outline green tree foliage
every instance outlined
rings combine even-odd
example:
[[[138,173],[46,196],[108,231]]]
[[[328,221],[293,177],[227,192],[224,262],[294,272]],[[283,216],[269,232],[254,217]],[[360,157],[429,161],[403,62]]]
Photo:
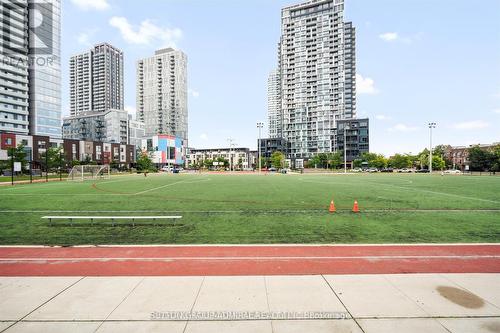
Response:
[[[12,160],[11,158],[13,157],[13,161],[16,162],[20,162],[22,167],[22,170],[25,170],[28,163],[27,158],[27,154],[25,150],[25,146],[21,144],[20,144],[16,146],[18,147],[12,148],[8,148],[8,151],[7,151],[9,159],[8,164],[8,169],[12,168],[11,162]]]
[[[491,152],[481,149],[478,145],[473,147],[469,148],[469,157],[470,167],[471,171],[486,171],[490,170],[493,166],[494,159]]]
[[[272,153],[271,158],[271,163],[273,167],[277,169],[285,167],[284,166],[285,156],[282,152],[278,151],[276,151]]]
[[[137,170],[141,172],[147,172],[153,169],[153,162],[150,153],[146,152],[141,152],[136,162]]]
[[[62,147],[57,148],[53,147],[49,147],[46,152],[42,153],[40,156],[40,160],[42,164],[48,168],[48,170],[53,170],[61,168],[59,167],[64,167],[65,163]]]
[[[412,167],[413,162],[411,157],[410,155],[396,154],[395,155],[389,158],[387,163],[390,167],[398,169],[408,168]]]
[[[363,153],[361,157],[362,162],[367,162],[369,167],[379,168],[380,169],[386,167],[388,162],[384,155],[380,154],[372,153]]]
[[[433,155],[432,160],[432,166],[433,170],[441,170],[445,169],[446,165],[445,161],[442,157],[437,155],[438,156]]]

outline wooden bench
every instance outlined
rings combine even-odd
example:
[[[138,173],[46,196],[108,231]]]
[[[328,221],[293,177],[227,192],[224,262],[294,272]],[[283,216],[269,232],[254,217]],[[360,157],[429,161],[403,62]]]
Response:
[[[43,216],[42,219],[48,219],[51,226],[52,224],[52,220],[69,220],[72,225],[74,220],[81,219],[89,219],[93,225],[94,220],[104,220],[104,219],[112,221],[112,225],[115,226],[115,220],[132,220],[133,226],[135,226],[135,220],[138,219],[144,220],[144,219],[156,221],[156,220],[169,219],[179,219],[183,216]]]

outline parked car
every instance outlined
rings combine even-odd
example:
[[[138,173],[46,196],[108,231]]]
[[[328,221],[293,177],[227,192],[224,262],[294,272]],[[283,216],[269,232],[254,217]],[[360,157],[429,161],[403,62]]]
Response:
[[[447,174],[461,174],[463,173],[459,170],[445,170],[444,173]]]
[[[401,173],[410,173],[414,171],[412,169],[404,168],[403,169],[399,169],[398,172]]]
[[[418,173],[429,173],[429,169],[419,169],[414,172]]]
[[[364,171],[360,168],[355,168],[350,171],[354,172],[360,172]]]
[[[384,168],[380,171],[382,172],[387,173],[389,172],[390,173],[394,172],[394,169],[392,168]]]
[[[370,173],[378,172],[379,170],[376,168],[369,168],[368,171]]]
[[[163,172],[169,172],[171,171],[171,167],[167,166],[163,166],[160,170]]]

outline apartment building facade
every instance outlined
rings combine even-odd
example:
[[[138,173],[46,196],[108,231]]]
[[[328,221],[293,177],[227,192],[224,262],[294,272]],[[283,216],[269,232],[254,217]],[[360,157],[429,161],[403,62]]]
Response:
[[[281,37],[278,46],[278,77],[269,81],[268,92],[273,95],[269,100],[279,99],[281,103],[278,111],[270,104],[274,116],[270,116],[270,129],[275,127],[278,119],[282,119],[282,137],[290,142],[290,158],[295,159],[310,158],[316,154],[334,152],[336,148],[336,130],[338,120],[356,118],[356,98],[355,77],[356,73],[355,58],[355,29],[351,22],[344,22],[344,0],[311,0],[304,3],[283,8],[281,12]],[[279,81],[279,93],[274,93],[275,81]],[[280,137],[278,130],[272,129],[272,136]]]
[[[156,51],[154,56],[139,60],[137,64],[136,72],[137,76],[137,111],[139,120],[145,123],[145,128],[146,136],[150,136],[162,134],[179,137],[184,140],[188,140],[188,119],[187,96],[187,57],[182,51],[169,48]]]
[[[213,161],[222,158],[230,162],[235,170],[253,168],[252,160],[253,162],[253,156],[249,148],[237,147],[232,148],[218,148],[198,149],[190,148],[187,157],[188,165],[199,165],[203,163],[208,160]],[[213,166],[217,167],[216,165]]]
[[[337,136],[336,145],[336,151],[341,152],[343,155],[345,150],[346,162],[351,162],[360,157],[364,153],[369,152],[369,119],[366,118],[362,119],[346,119],[337,121],[336,138]]]
[[[85,112],[78,115],[64,118],[62,127],[63,133],[63,138],[68,139],[85,140],[89,141],[108,142],[125,144],[129,143],[129,121],[127,112],[123,110],[116,110],[112,109],[104,112]]]
[[[55,138],[61,138],[61,79],[60,56],[60,41],[61,7],[60,0],[19,0],[15,1],[2,1],[2,9],[0,15],[0,131],[22,134],[45,135]],[[35,12],[39,13],[42,23],[36,24],[30,20],[36,20]]]
[[[70,116],[76,116],[82,113],[91,112],[101,113],[111,109],[120,110],[124,110],[124,86],[123,65],[124,59],[123,52],[119,49],[107,43],[101,43],[96,45],[88,51],[75,55],[70,58]]]
[[[27,153],[26,160],[34,163],[35,167],[43,165],[43,157],[48,148],[61,148],[65,161],[69,166],[73,161],[86,162],[95,162],[99,164],[109,164],[113,162],[123,166],[129,167],[135,164],[136,156],[135,146],[125,144],[106,142],[100,142],[88,140],[64,139],[56,139],[48,136],[30,135],[25,135],[5,132],[0,134],[0,160],[8,160],[8,155],[7,150],[22,145]]]

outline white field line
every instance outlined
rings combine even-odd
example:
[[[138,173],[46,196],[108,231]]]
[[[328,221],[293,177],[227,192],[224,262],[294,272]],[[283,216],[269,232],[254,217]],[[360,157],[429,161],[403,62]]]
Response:
[[[429,190],[425,190],[411,187],[406,187],[388,184],[373,182],[368,181],[368,183],[376,184],[377,185],[381,185],[389,187],[393,187],[401,189],[417,191],[417,192],[428,193],[447,196],[460,198],[463,199],[473,200],[486,202],[495,203],[500,203],[500,201],[491,200],[479,198],[464,196],[455,194],[439,192]]]
[[[191,183],[196,183],[205,181],[209,181],[211,179],[201,179],[203,180],[198,180],[190,182],[186,180],[176,182],[160,186],[146,190],[138,192],[131,194],[132,195],[138,195],[146,193],[157,190],[163,188],[171,186],[182,183],[190,184]]]
[[[281,213],[311,213],[326,212],[326,209],[294,210],[261,210],[255,209],[257,210],[168,210],[170,211],[162,210],[0,210],[0,213],[217,213],[221,214],[226,213],[228,214],[233,213],[268,213],[272,214]],[[445,213],[450,212],[450,213],[459,212],[500,212],[500,209],[366,209],[361,211],[364,213],[374,213],[378,212],[395,213],[413,212],[418,213],[437,213],[441,212]],[[350,212],[352,209],[338,209],[337,212]]]
[[[407,260],[423,259],[427,260],[438,259],[461,259],[465,260],[476,259],[500,259],[500,255],[467,255],[463,256],[457,255],[409,255],[407,256],[230,256],[226,257],[214,256],[201,256],[191,257],[187,256],[179,257],[94,257],[61,257],[63,258],[53,257],[25,258],[0,258],[0,263],[13,262],[67,261],[67,262],[82,261],[164,261],[187,260],[205,260],[224,261],[247,260],[265,261],[274,260],[348,260],[352,259],[379,260]]]

